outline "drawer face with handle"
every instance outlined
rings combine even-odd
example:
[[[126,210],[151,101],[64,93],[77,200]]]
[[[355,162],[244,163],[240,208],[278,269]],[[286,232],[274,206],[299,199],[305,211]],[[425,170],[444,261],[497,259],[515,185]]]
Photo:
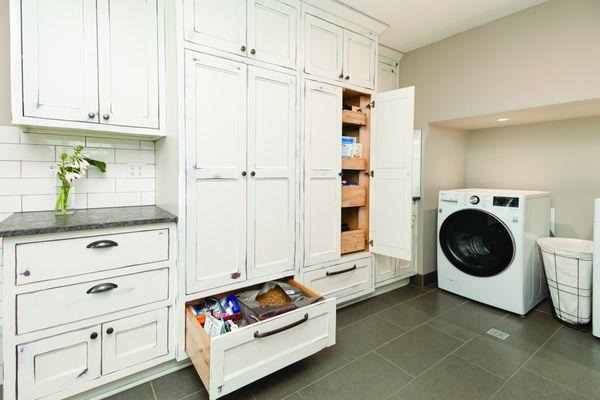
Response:
[[[249,325],[223,335],[210,338],[188,309],[186,316],[186,350],[212,398],[221,397],[282,368],[309,356],[335,343],[335,326],[336,312],[335,299],[327,299],[263,321]]]
[[[168,308],[161,309],[109,322],[102,324],[102,374],[108,374],[158,357],[168,353]]]
[[[68,333],[17,346],[17,388],[19,395],[18,399],[38,399],[61,391],[82,383],[93,380],[99,377],[101,373],[101,352],[100,325]]]
[[[108,235],[18,244],[16,248],[16,281],[19,285],[77,275],[141,264],[164,261],[169,258],[169,234],[168,229],[161,229]]]
[[[351,295],[361,292],[366,292],[373,288],[372,265],[372,261],[369,257],[368,259],[357,260],[353,262],[345,263],[317,270],[309,271],[304,274],[304,284],[314,290],[326,297],[334,297],[339,300]]]
[[[21,334],[47,328],[126,309],[168,299],[169,276],[168,267],[139,273],[109,278],[104,280],[87,282],[18,295],[16,300],[17,306],[17,333]]]

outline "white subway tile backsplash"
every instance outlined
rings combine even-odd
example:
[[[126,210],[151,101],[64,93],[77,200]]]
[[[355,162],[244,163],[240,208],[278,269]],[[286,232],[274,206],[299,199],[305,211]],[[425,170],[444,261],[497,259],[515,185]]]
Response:
[[[54,176],[50,170],[50,166],[57,164],[54,162],[25,162],[25,161],[21,163],[21,177],[26,178],[50,178]]]
[[[155,193],[154,191],[152,192],[142,192],[141,197],[141,201],[142,205],[154,205],[155,203]]]
[[[137,151],[131,150],[116,149],[116,163],[142,163],[155,164],[155,155],[154,151],[141,150]]]
[[[55,134],[41,134],[37,133],[21,132],[20,137],[20,144],[31,144],[52,145],[56,145],[67,146],[72,147],[78,145],[85,145],[85,138],[76,136],[67,136]]]
[[[57,195],[53,194],[51,195],[26,195],[22,196],[22,211],[25,212],[53,210],[55,206]],[[87,208],[87,194],[75,193],[75,207],[79,209]]]
[[[85,148],[83,152],[84,155],[90,158],[107,163],[115,163],[115,149],[107,148]],[[56,147],[56,160],[60,160],[60,155],[64,152],[70,154],[73,152],[71,148],[59,146],[60,147]]]
[[[87,178],[78,180],[75,184],[75,189],[76,193],[98,193],[115,192],[115,178]]]
[[[11,196],[0,196],[0,213],[13,212],[21,212],[21,196],[17,195]]]
[[[103,173],[97,168],[91,166],[88,170],[88,178],[98,178],[102,177],[109,178],[123,178],[127,176],[127,164],[107,164],[106,171],[107,172]]]
[[[55,161],[55,146],[38,145],[16,144],[6,144],[0,143],[0,160],[7,161]]]
[[[4,179],[0,180],[0,195],[15,195],[38,194],[54,194],[56,191],[56,180],[53,178],[25,178],[21,179]]]
[[[0,161],[0,178],[17,178],[21,176],[21,170],[20,172],[21,164],[19,161]]]
[[[155,179],[151,178],[147,179],[137,179],[118,178],[116,181],[116,192],[149,192],[155,190]]]
[[[141,193],[97,193],[88,195],[88,208],[112,207],[127,206],[137,206],[141,205]]]
[[[108,148],[127,149],[140,150],[140,141],[119,139],[87,137],[86,140],[86,147]]]
[[[141,146],[139,147],[143,150],[155,151],[155,142],[151,141],[141,141],[140,144]]]
[[[20,132],[21,132],[19,128],[18,127],[8,126],[0,126],[0,143],[19,143]]]

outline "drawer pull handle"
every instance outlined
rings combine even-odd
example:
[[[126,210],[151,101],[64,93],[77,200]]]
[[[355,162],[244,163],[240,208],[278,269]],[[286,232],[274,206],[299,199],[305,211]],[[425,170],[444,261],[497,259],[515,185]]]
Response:
[[[105,292],[118,288],[118,285],[113,283],[101,283],[89,289],[88,288],[87,294],[92,294]]]
[[[357,269],[357,267],[358,266],[354,265],[353,266],[347,269],[342,270],[338,271],[330,272],[326,272],[326,276],[332,276],[349,272],[353,271]]]
[[[89,244],[86,246],[89,250],[91,248],[95,249],[104,248],[117,247],[118,243],[114,241],[110,240],[99,240]]]
[[[309,316],[307,312],[302,319],[298,321],[292,323],[286,326],[262,333],[261,333],[257,331],[254,333],[254,338],[262,338],[270,336],[287,330],[295,327],[304,323],[309,320]]]

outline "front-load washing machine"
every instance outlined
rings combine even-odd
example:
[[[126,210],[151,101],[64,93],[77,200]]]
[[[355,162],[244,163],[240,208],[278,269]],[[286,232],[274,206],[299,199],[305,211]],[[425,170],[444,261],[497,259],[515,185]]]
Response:
[[[480,302],[521,315],[524,315],[546,297],[547,291],[540,255],[536,242],[537,237],[546,237],[550,235],[550,192],[533,191],[475,189],[440,191],[438,214],[438,241],[437,252],[438,286],[443,289]]]

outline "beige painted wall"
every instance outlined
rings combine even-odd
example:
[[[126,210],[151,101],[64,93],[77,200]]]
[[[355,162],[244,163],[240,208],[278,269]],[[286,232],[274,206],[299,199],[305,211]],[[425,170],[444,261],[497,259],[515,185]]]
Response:
[[[10,84],[9,47],[9,0],[0,0],[0,126],[5,125],[9,125],[11,120],[10,93]]]
[[[466,186],[467,133],[455,130],[446,132],[438,127],[432,127],[429,123],[437,121],[600,97],[600,0],[552,0],[545,3],[408,53],[402,58],[400,66],[400,86],[416,85],[416,127],[424,130],[423,173],[423,197],[419,215],[419,256],[417,269],[420,274],[434,271],[436,254],[435,215],[438,190]]]
[[[523,189],[528,190],[546,190],[552,192],[552,205],[556,210],[556,235],[561,236],[591,239],[593,230],[593,203],[595,198],[600,197],[600,117],[587,118],[469,131],[467,153],[467,184],[471,187],[483,187]]]

